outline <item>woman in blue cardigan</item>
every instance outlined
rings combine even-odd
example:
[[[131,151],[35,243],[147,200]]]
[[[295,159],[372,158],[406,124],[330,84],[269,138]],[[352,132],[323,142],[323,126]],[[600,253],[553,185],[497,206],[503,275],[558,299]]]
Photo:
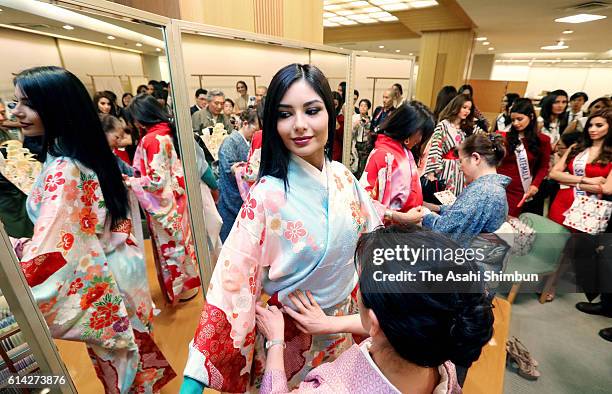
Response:
[[[427,227],[437,232],[444,233],[461,244],[467,244],[476,236],[481,233],[490,233],[498,230],[506,219],[508,212],[508,208],[505,189],[512,179],[504,175],[497,174],[496,168],[506,154],[502,137],[498,135],[475,134],[469,137],[460,145],[458,153],[461,169],[469,185],[463,191],[451,206],[430,206],[435,212],[426,210],[422,222],[423,226]]]

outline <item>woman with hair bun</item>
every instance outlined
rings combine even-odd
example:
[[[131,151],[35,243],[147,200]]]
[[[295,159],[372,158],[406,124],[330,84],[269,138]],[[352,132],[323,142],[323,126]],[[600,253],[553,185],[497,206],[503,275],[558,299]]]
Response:
[[[507,176],[498,174],[496,168],[504,158],[506,151],[502,136],[494,134],[476,134],[467,138],[458,148],[459,163],[468,185],[451,206],[442,205],[433,207],[438,213],[430,213],[425,209],[425,214],[422,221],[423,225],[435,231],[447,234],[452,238],[462,244],[469,243],[473,237],[481,233],[490,233],[498,230],[505,220],[508,213],[508,206],[505,189],[512,180]]]
[[[493,315],[491,301],[482,283],[475,282],[458,285],[443,292],[432,292],[430,283],[417,281],[377,281],[378,275],[396,275],[409,273],[420,278],[419,271],[433,271],[444,276],[473,274],[479,269],[469,261],[460,266],[453,261],[426,258],[415,261],[395,261],[389,264],[375,265],[372,252],[381,247],[390,250],[400,246],[413,249],[426,248],[458,249],[458,245],[446,236],[419,229],[415,226],[403,227],[393,226],[362,235],[357,245],[355,263],[360,274],[358,299],[360,324],[369,338],[345,351],[335,361],[322,364],[310,372],[294,392],[301,393],[407,393],[412,392],[441,394],[460,393],[454,364],[468,367],[479,358],[483,346],[491,339],[493,332]],[[284,322],[283,312],[294,318],[323,312],[311,297],[300,296],[296,301],[298,312],[285,308],[257,306],[257,325],[268,341],[268,353],[260,393],[289,393],[283,354]],[[326,326],[332,326],[334,317],[323,317]]]

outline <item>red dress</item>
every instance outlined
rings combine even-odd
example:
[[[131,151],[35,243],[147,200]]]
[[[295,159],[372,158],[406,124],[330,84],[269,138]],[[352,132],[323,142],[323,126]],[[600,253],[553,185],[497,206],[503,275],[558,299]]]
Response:
[[[510,152],[508,145],[506,132],[499,132],[503,136],[507,151],[506,155],[497,169],[497,173],[505,175],[511,178],[511,183],[506,187],[506,191],[509,211],[509,216],[518,217],[523,209],[516,207],[523,197],[524,192],[514,150]],[[540,144],[540,150],[537,155],[527,149],[527,154],[529,165],[531,175],[533,179],[531,184],[539,188],[542,181],[548,173],[549,167],[549,160],[551,153],[550,138],[543,134],[539,134]],[[525,137],[521,141],[526,144]]]
[[[551,206],[548,218],[562,225],[565,218],[564,214],[571,206],[574,199],[574,187],[559,190]],[[612,162],[604,166],[590,163],[586,165],[585,172],[585,176],[590,178],[600,176],[606,178],[612,169]],[[568,171],[572,174],[574,174],[574,160],[568,165]]]

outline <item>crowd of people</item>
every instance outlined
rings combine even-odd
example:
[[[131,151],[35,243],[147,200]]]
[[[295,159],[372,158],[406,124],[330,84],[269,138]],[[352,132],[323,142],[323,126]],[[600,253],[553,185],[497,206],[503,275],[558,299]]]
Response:
[[[30,192],[24,192],[2,176],[0,214],[29,283],[53,337],[85,342],[99,378],[108,392],[156,391],[176,375],[152,339],[153,306],[146,277],[141,241],[136,236],[140,212],[145,213],[161,290],[170,305],[196,297],[200,284],[193,238],[204,235],[216,263],[196,332],[190,346],[181,393],[201,392],[206,386],[225,392],[243,392],[255,387],[266,393],[320,390],[324,392],[459,392],[468,370],[492,336],[492,292],[481,282],[469,292],[432,293],[410,282],[381,282],[373,279],[375,271],[391,274],[427,269],[464,274],[481,269],[476,265],[422,259],[417,263],[375,265],[368,251],[375,245],[460,249],[468,247],[482,234],[496,234],[509,219],[528,212],[544,216],[578,234],[566,221],[567,213],[582,195],[598,201],[612,200],[612,107],[607,96],[590,101],[585,92],[552,91],[541,100],[539,112],[532,100],[510,92],[503,97],[500,114],[491,123],[477,107],[471,85],[442,87],[432,109],[405,96],[399,82],[382,92],[382,105],[375,108],[355,90],[349,102],[344,81],[333,92],[324,74],[316,66],[291,64],[278,71],[267,86],[257,86],[252,96],[245,81],[237,81],[234,100],[218,89],[197,89],[190,112],[208,234],[194,234],[189,223],[183,166],[177,138],[170,84],[154,80],[121,97],[110,91],[95,92],[92,100],[83,84],[70,71],[57,67],[35,67],[15,76],[15,104],[10,111],[17,121],[6,122],[1,108],[3,139],[13,138],[3,128],[19,128],[24,145],[43,165]],[[576,276],[589,301],[576,305],[581,312],[612,317],[612,296],[603,290],[610,278],[596,275],[611,263],[612,246],[607,238],[582,232],[569,250],[592,262]],[[342,165],[345,121],[352,130],[349,167]],[[604,339],[612,342],[612,327],[599,332]]]

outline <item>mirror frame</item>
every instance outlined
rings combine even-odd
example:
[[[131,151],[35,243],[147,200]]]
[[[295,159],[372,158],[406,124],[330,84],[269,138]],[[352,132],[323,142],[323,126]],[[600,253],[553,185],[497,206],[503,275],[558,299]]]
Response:
[[[309,61],[313,50],[342,55],[346,56],[346,70],[347,92],[353,91],[353,70],[352,51],[324,45],[280,38],[233,29],[180,20],[172,19],[170,28],[169,53],[171,74],[173,78],[173,92],[175,99],[175,119],[177,123],[182,147],[182,140],[189,140],[189,144],[195,144],[191,138],[192,128],[191,117],[188,110],[191,104],[191,94],[188,90],[182,47],[182,34],[195,34],[217,38],[232,39],[266,45],[273,45],[288,48],[309,50]],[[202,284],[205,297],[215,264],[210,259],[210,253],[204,236],[194,237],[198,252],[205,251],[200,259]],[[188,198],[192,211],[203,212],[202,202],[197,183],[200,178],[192,174],[186,181],[189,190],[198,190],[198,193],[188,193]],[[348,165],[350,158],[350,150],[351,128],[350,122],[345,122],[344,129],[343,164]],[[192,215],[193,234],[206,234],[206,225],[203,215]],[[345,106],[345,112],[351,111],[352,107]],[[192,145],[189,149],[194,149]]]

